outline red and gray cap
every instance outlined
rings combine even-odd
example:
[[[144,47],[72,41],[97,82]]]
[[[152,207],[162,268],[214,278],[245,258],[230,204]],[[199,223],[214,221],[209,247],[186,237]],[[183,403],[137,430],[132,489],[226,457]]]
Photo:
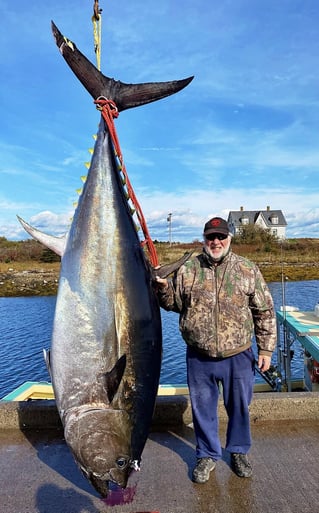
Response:
[[[231,233],[228,224],[225,220],[219,217],[215,217],[206,222],[204,229],[204,233],[203,231],[204,236],[214,233],[220,233],[226,235],[232,234]]]

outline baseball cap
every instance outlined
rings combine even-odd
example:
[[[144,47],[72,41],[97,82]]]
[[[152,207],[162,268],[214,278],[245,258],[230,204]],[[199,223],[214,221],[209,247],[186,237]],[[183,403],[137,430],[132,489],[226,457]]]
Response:
[[[220,233],[225,235],[229,235],[230,233],[229,227],[227,222],[223,219],[219,217],[215,217],[206,222],[206,223],[204,227],[204,236],[209,234],[216,233]]]

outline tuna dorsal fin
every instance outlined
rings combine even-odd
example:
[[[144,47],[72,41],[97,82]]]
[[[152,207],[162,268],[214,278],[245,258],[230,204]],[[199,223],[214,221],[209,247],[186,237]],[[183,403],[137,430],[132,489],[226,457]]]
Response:
[[[45,233],[33,227],[23,220],[21,217],[17,216],[18,220],[26,231],[35,239],[53,251],[60,256],[64,256],[63,255],[65,249],[66,241],[66,235],[59,237],[53,236]]]
[[[107,394],[109,402],[110,403],[112,402],[115,395],[118,389],[124,373],[126,366],[126,356],[124,353],[119,359],[114,366],[112,370],[104,374],[104,384]]]
[[[188,85],[194,77],[192,76],[185,79],[165,82],[155,82],[136,84],[127,84],[110,78],[104,75],[79,51],[74,43],[63,36],[55,24],[51,22],[52,31],[57,45],[63,57],[73,72],[95,100],[99,97],[103,96],[114,101],[119,112],[126,109],[135,107],[164,98],[179,91]]]

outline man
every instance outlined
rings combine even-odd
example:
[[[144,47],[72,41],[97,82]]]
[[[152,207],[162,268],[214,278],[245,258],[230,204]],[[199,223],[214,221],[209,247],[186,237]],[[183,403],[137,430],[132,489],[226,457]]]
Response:
[[[258,350],[258,366],[262,372],[270,368],[271,356],[276,344],[276,324],[272,297],[261,273],[255,264],[231,251],[231,235],[227,222],[218,216],[205,223],[203,253],[187,261],[175,274],[172,282],[165,279],[157,278],[159,302],[162,308],[180,313],[179,324],[181,333],[187,345],[187,374],[196,440],[196,451],[197,463],[193,471],[192,478],[195,483],[205,483],[222,455],[222,451],[218,433],[218,421],[217,410],[220,385],[222,385],[224,403],[228,416],[228,420],[225,449],[231,453],[231,464],[234,471],[239,477],[250,477],[253,471],[247,455],[251,445],[249,406],[253,394],[255,359],[251,346],[254,331]]]

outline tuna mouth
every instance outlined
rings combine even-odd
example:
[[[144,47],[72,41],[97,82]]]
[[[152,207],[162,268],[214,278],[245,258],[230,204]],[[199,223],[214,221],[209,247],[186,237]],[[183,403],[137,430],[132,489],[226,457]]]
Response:
[[[112,475],[112,471],[110,471],[101,476],[93,474],[87,477],[93,486],[103,497],[107,497],[110,492],[114,486],[122,489],[126,488],[128,477],[123,477],[123,479],[119,479]]]
[[[92,485],[97,492],[104,498],[108,496],[110,489],[110,482],[114,482],[108,472],[103,475],[100,476],[88,471],[84,468],[81,465],[80,468],[82,472],[85,477]]]
[[[119,486],[123,488],[127,487],[127,483],[130,473],[134,470],[140,470],[136,463],[130,460],[126,466],[122,469],[118,468],[114,468],[109,470],[102,475],[92,474],[93,478],[102,481],[106,481],[114,483]]]
[[[132,487],[127,487],[127,482],[123,483],[119,483],[118,480],[114,479],[113,478],[111,471],[104,474],[104,476],[99,476],[92,474],[86,476],[92,485],[95,489],[101,496],[105,503],[112,506],[120,504],[125,504],[128,502],[132,502],[134,495],[135,495],[136,485]]]
[[[128,479],[132,469],[139,470],[136,466],[134,462],[127,467],[128,471],[125,473],[121,473],[118,468],[108,470],[108,471],[102,474],[98,474],[94,472],[89,472],[81,467],[81,470],[85,476],[92,484],[96,490],[104,496],[107,496],[109,489],[110,484],[112,483],[122,488],[126,488]]]
[[[107,480],[112,483],[114,483],[122,488],[126,488],[129,476],[134,471],[140,471],[140,468],[138,460],[129,460],[123,468],[119,468],[121,467],[111,469],[103,475],[99,476],[93,476],[103,481]]]
[[[88,479],[91,483],[97,492],[104,498],[108,496],[110,489],[110,481],[108,480],[103,480],[94,476],[92,473],[88,478]]]

